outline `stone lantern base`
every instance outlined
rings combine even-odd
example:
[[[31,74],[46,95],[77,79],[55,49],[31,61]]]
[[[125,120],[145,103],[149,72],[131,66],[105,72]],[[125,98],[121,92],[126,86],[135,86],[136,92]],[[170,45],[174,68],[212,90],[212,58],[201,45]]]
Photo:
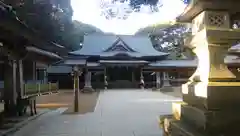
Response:
[[[170,124],[167,124],[165,119],[164,127],[167,131],[169,129],[168,133],[171,133],[172,136],[177,136],[181,134],[185,136],[206,135],[220,135],[229,136],[234,135],[239,132],[239,128],[240,116],[239,118],[240,110],[236,107],[239,107],[240,103],[239,99],[240,95],[239,87],[240,83],[238,82],[216,82],[202,83],[198,83],[184,84],[182,87],[183,98],[184,102],[177,102],[173,103],[172,107],[173,115],[169,119]]]

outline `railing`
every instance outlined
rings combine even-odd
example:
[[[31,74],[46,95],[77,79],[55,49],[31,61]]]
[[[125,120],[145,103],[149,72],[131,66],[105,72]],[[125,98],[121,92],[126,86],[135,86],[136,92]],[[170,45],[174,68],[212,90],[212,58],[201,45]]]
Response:
[[[25,83],[24,85],[23,96],[24,98],[34,96],[44,95],[53,93],[57,93],[58,91],[58,83]]]

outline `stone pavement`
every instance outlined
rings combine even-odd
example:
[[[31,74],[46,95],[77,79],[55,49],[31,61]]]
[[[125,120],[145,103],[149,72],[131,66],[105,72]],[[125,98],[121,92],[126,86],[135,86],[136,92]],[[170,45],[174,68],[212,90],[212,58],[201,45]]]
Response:
[[[171,112],[171,102],[176,101],[180,101],[180,98],[173,97],[159,92],[153,92],[149,90],[106,90],[108,91],[101,92],[99,98],[96,108],[94,112],[82,115],[70,115],[62,114],[66,108],[60,108],[57,110],[48,113],[42,116],[36,120],[30,123],[14,134],[13,136],[161,136],[162,134],[161,129],[159,128],[157,119],[159,115],[170,114]]]

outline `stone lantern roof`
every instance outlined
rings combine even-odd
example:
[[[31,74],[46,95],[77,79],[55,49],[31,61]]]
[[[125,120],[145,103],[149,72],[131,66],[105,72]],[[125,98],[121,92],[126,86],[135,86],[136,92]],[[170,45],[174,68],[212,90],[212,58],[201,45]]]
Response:
[[[177,21],[180,22],[191,22],[194,17],[195,17],[203,11],[206,10],[214,10],[227,11],[232,14],[235,14],[236,12],[240,12],[239,6],[240,2],[240,1],[236,0],[192,0],[190,4],[186,7],[183,13],[178,17],[177,16]]]

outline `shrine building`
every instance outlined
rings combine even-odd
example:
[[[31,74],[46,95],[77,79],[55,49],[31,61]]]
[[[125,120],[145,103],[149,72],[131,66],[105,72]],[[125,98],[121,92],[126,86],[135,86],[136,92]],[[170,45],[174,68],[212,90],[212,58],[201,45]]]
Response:
[[[108,35],[92,34],[84,36],[84,43],[80,49],[69,53],[69,55],[55,65],[48,68],[48,80],[52,82],[59,82],[59,87],[62,88],[68,89],[73,87],[73,79],[71,74],[73,66],[77,65],[82,69],[84,77],[80,78],[80,83],[83,87],[101,89],[107,85],[107,88],[139,88],[139,84],[144,83],[144,88],[152,88],[154,87],[159,88],[174,85],[179,85],[186,82],[190,76],[194,73],[197,65],[197,60],[168,60],[168,53],[160,52],[154,48],[148,36],[142,35],[135,36],[125,35]],[[230,56],[224,60],[234,69],[236,69],[240,61]]]

